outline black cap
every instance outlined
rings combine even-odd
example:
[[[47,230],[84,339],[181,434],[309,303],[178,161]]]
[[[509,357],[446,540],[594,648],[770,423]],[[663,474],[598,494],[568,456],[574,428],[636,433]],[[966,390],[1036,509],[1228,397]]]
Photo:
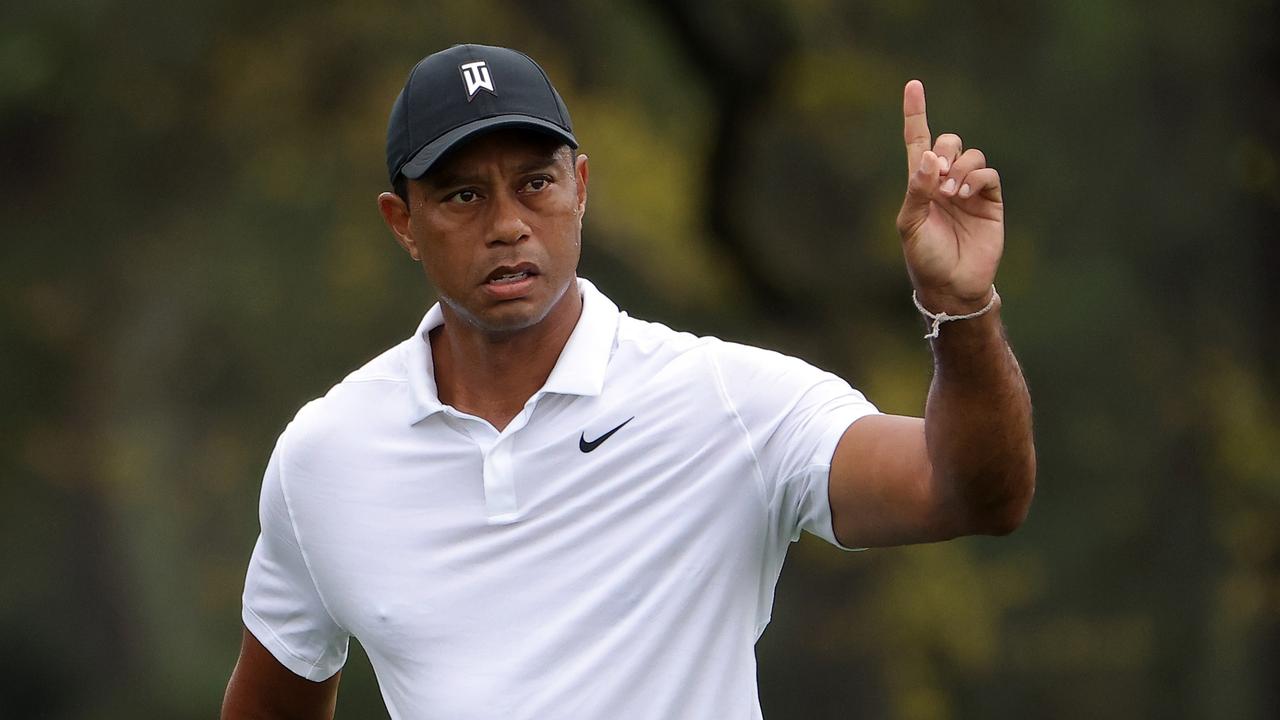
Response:
[[[528,55],[506,48],[470,44],[455,46],[422,59],[412,70],[391,111],[387,135],[387,167],[392,184],[400,174],[412,179],[424,175],[436,160],[457,144],[480,133],[501,127],[525,127],[560,138],[573,148],[578,148],[567,109],[544,71]]]

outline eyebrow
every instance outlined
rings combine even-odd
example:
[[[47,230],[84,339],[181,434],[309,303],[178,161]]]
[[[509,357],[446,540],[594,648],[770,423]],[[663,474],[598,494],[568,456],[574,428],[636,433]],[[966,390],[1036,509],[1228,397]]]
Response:
[[[482,184],[484,178],[478,175],[469,175],[451,171],[445,168],[432,177],[424,178],[429,186],[435,190],[439,190],[454,186]],[[524,174],[552,166],[557,162],[560,147],[556,147],[529,160],[516,168],[516,174]]]

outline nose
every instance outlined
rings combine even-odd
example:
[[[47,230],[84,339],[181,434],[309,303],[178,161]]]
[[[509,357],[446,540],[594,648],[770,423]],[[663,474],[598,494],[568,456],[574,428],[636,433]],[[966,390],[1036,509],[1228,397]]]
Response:
[[[498,199],[491,205],[493,214],[488,243],[492,245],[503,244],[516,244],[528,238],[532,230],[524,218],[525,207],[513,193],[498,193]]]

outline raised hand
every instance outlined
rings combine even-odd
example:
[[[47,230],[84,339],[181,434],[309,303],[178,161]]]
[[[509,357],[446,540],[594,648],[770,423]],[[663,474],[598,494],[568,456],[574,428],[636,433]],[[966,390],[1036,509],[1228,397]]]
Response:
[[[959,314],[975,311],[988,304],[1004,241],[1003,206],[999,175],[995,169],[987,167],[984,153],[974,148],[965,150],[959,136],[947,133],[933,141],[927,121],[924,87],[919,80],[909,80],[904,89],[904,133],[909,171],[906,195],[896,223],[902,242],[907,269],[921,302],[931,311]]]

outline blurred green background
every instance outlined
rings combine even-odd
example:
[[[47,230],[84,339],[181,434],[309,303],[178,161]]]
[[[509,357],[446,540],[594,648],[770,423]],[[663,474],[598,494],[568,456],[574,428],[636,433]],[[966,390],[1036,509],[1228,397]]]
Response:
[[[925,80],[933,132],[956,131],[1001,170],[1007,197],[1008,247],[999,280],[1007,323],[1036,402],[1040,489],[1029,520],[1015,535],[847,555],[810,538],[794,547],[758,657],[766,718],[1280,718],[1280,238],[1280,44],[1277,2],[981,1],[511,2],[49,0],[5,3],[0,11],[0,501],[0,718],[212,718],[239,647],[242,576],[256,535],[257,486],[272,443],[297,408],[412,329],[433,296],[377,217],[386,114],[410,67],[422,55],[464,40],[515,46],[541,61],[565,97],[593,171],[582,271],[635,316],[787,351],[842,374],[888,412],[921,413],[930,367],[892,224],[905,182],[899,97],[906,78]],[[366,659],[355,649],[342,682],[339,718],[386,717]]]

